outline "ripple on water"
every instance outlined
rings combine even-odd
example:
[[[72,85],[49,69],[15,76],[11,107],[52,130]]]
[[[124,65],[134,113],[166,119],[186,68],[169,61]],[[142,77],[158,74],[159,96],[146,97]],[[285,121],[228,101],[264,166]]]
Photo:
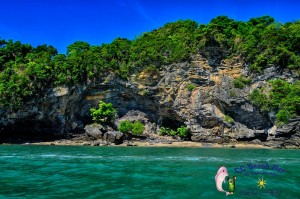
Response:
[[[273,178],[266,176],[267,188],[281,191],[279,198],[297,198],[300,191],[297,185],[300,178],[299,157],[298,151],[278,150],[244,150],[210,149],[156,148],[92,147],[40,147],[13,146],[9,147],[0,146],[0,198],[57,198],[61,197],[70,198],[194,198],[225,198],[224,193],[220,193],[216,190],[214,179],[216,172],[221,165],[226,166],[230,175],[232,175],[235,167],[252,163],[262,163],[277,164],[288,172]],[[250,179],[238,174],[237,188],[241,189],[248,188],[257,190],[257,178],[262,176],[255,176]]]

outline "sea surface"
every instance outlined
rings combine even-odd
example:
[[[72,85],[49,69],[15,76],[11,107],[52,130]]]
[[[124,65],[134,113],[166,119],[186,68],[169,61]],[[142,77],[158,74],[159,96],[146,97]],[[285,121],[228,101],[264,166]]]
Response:
[[[0,198],[119,198],[123,199],[136,198],[140,199],[147,198],[158,198],[169,199],[174,198],[185,199],[208,198],[212,199],[217,198],[300,198],[300,150],[292,150],[250,149],[198,148],[114,147],[64,146],[37,146],[15,145],[0,145]],[[226,166],[229,176],[236,176],[235,187],[235,193],[226,197],[225,193],[217,191],[215,183],[215,176],[220,166]],[[223,185],[223,189],[228,190],[228,180]],[[259,187],[258,181],[264,181],[263,186]]]

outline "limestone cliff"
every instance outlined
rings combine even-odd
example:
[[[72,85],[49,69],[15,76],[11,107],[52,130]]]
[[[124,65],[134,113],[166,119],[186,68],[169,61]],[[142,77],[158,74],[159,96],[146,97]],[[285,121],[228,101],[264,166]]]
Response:
[[[247,66],[240,57],[226,58],[226,52],[216,47],[208,47],[188,61],[164,66],[158,71],[139,70],[127,80],[121,79],[113,74],[108,74],[96,81],[88,82],[84,85],[79,85],[72,87],[62,87],[50,88],[45,92],[37,96],[18,110],[0,110],[0,132],[3,137],[13,136],[17,137],[32,136],[43,137],[64,136],[83,132],[85,125],[91,123],[90,108],[96,107],[100,100],[111,102],[118,111],[118,116],[121,117],[130,111],[135,110],[145,113],[148,122],[153,125],[147,129],[148,133],[157,133],[160,126],[175,128],[185,124],[191,133],[191,140],[197,142],[213,142],[224,143],[240,141],[249,141],[275,147],[300,147],[300,118],[293,119],[286,125],[279,127],[275,126],[274,114],[261,111],[253,106],[248,97],[252,90],[265,84],[266,80],[278,77],[291,81],[299,77],[291,71],[275,71],[274,67],[269,67],[259,76],[251,74],[248,70]],[[242,89],[233,87],[233,79],[242,75],[252,78],[251,84]]]

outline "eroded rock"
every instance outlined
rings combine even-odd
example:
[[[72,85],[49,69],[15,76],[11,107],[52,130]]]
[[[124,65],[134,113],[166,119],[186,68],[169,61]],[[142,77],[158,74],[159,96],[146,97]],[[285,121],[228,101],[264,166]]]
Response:
[[[292,81],[298,76],[290,71],[278,71],[273,67],[269,67],[256,78],[248,70],[242,59],[237,56],[226,60],[227,52],[219,47],[209,47],[195,55],[188,61],[163,66],[153,74],[148,74],[145,69],[134,74],[126,80],[121,79],[113,74],[107,74],[96,80],[72,87],[62,87],[50,88],[28,102],[20,110],[0,109],[0,134],[9,136],[16,132],[28,132],[28,134],[37,133],[40,137],[44,134],[65,136],[71,133],[85,133],[93,140],[101,140],[117,144],[122,142],[124,136],[116,130],[121,120],[140,121],[145,125],[144,134],[156,135],[159,127],[163,126],[175,129],[183,125],[187,127],[191,133],[191,140],[197,142],[226,142],[231,139],[242,141],[249,141],[258,140],[263,143],[268,142],[273,146],[279,147],[299,145],[300,119],[291,120],[287,125],[274,129],[274,114],[262,112],[253,106],[249,98],[250,91],[265,84],[266,80],[276,77],[281,77]],[[118,111],[119,118],[111,128],[100,126],[86,125],[91,123],[90,108],[98,106],[100,100],[107,102],[111,102]],[[233,83],[234,78],[238,77],[242,74],[253,78],[252,84],[242,89],[234,88]],[[234,121],[225,121],[226,116],[230,117]]]
[[[85,129],[85,134],[86,132],[87,136],[95,140],[102,139],[104,134],[108,131],[101,125],[99,124],[89,124],[91,125],[87,125],[83,128]]]
[[[106,140],[108,142],[117,144],[121,144],[123,143],[124,135],[122,132],[118,131],[109,131],[105,133],[103,137],[103,140]]]

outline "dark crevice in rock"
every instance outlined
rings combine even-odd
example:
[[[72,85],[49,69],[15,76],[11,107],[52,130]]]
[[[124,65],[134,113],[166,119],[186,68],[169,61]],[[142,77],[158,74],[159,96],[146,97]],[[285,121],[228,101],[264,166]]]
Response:
[[[290,139],[292,137],[297,137],[298,133],[300,132],[300,117],[296,117],[298,118],[290,119],[288,124],[285,125],[280,128],[277,129],[275,136],[275,138],[279,138],[284,137],[282,138]]]
[[[258,140],[262,142],[266,141],[267,137],[267,135],[265,136],[260,136],[256,137],[258,136],[250,137],[245,137],[235,139],[238,141],[249,141],[247,142],[251,141]]]
[[[228,51],[227,50],[215,45],[216,44],[205,47],[200,53],[202,55],[208,60],[209,65],[213,68],[213,72],[217,72],[218,71],[218,67],[223,59],[228,55]]]
[[[53,134],[53,130],[50,134],[50,132],[34,132],[30,129],[20,129],[4,129],[4,130],[0,135],[0,143],[22,144],[27,143],[42,142],[46,142],[58,140],[63,139],[69,139],[73,137],[74,133],[70,134],[69,133],[61,134]]]
[[[273,124],[270,119],[268,115],[260,113],[260,111],[253,107],[250,103],[244,103],[246,102],[239,104],[235,104],[231,106],[223,106],[225,110],[224,113],[234,119],[234,121],[241,123],[245,125],[250,129],[254,129],[259,130],[267,129],[273,126]]]
[[[175,130],[184,124],[182,122],[169,118],[165,117],[163,118],[162,119],[161,126],[170,128],[171,129],[175,129]]]

